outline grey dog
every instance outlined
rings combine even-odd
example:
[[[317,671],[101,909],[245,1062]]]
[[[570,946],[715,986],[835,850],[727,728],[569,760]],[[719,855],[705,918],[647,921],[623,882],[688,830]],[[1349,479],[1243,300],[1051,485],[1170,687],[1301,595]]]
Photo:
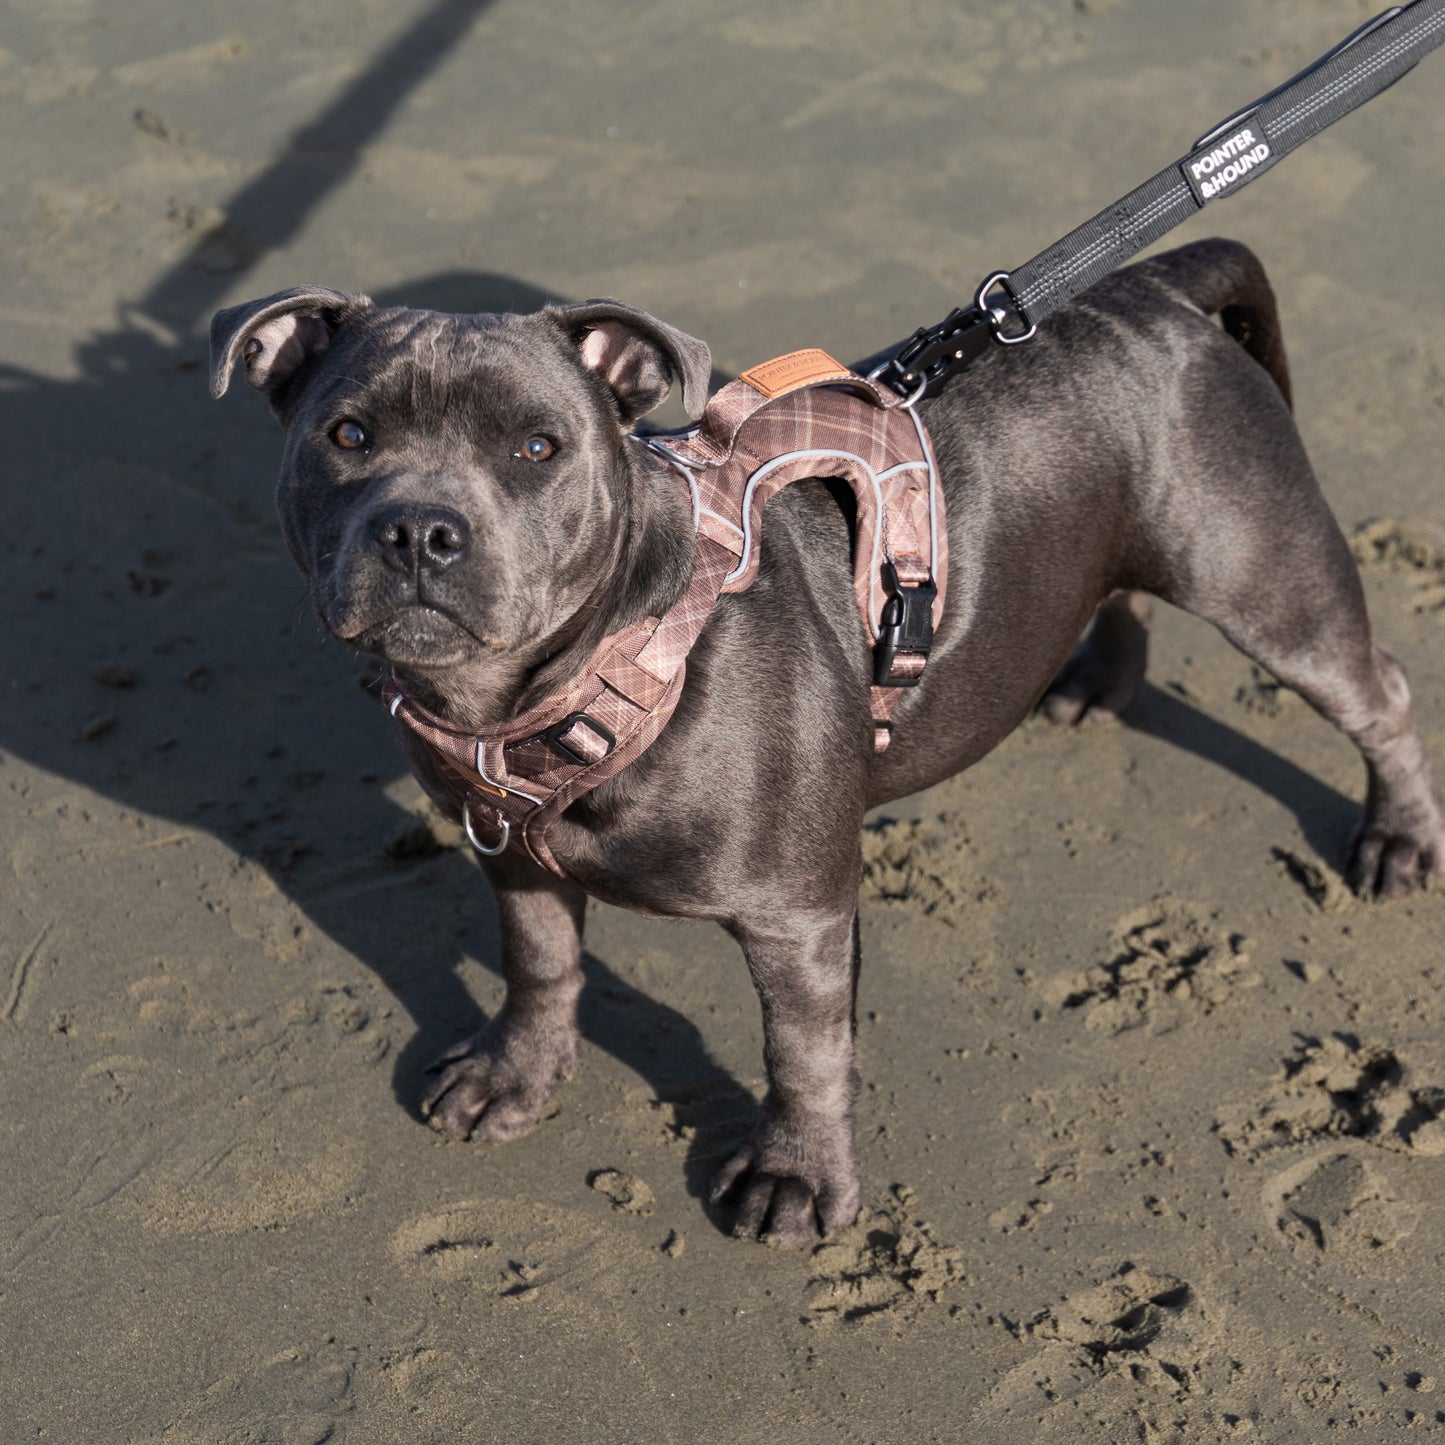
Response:
[[[761,572],[751,591],[722,598],[689,661],[684,693],[669,727],[639,761],[567,810],[548,835],[568,882],[511,853],[484,862],[500,911],[506,1004],[489,1026],[445,1055],[422,1108],[447,1134],[505,1140],[529,1131],[576,1062],[581,939],[586,895],[655,915],[716,919],[740,942],[762,1003],[769,1088],[751,1135],[715,1178],[711,1198],[737,1197],[736,1231],[794,1245],[855,1220],[861,1195],[853,1127],[860,828],[866,809],[939,782],[985,755],[1040,703],[1058,720],[1118,715],[1143,681],[1151,597],[1195,612],[1342,730],[1359,748],[1369,774],[1365,810],[1346,863],[1350,883],[1364,895],[1406,895],[1445,870],[1445,808],[1414,722],[1404,669],[1374,644],[1353,556],[1321,495],[1290,414],[1288,376],[1273,295],[1258,260],[1241,245],[1215,240],[1187,246],[1110,276],[1050,320],[1030,346],[994,350],[934,400],[921,402],[946,490],[951,566],[947,606],[924,680],[899,706],[893,747],[875,758],[867,700],[872,663],[858,636],[847,511],[825,479],[792,486],[770,506]],[[463,728],[495,723],[559,689],[612,630],[672,605],[688,584],[694,548],[691,513],[672,470],[625,437],[680,381],[687,410],[697,416],[709,379],[709,348],[646,314],[610,301],[551,307],[532,315],[456,315],[378,307],[368,299],[308,286],[224,310],[212,322],[212,391],[219,397],[239,359],[286,431],[278,503],[285,539],[325,627],[345,644],[380,657],[435,711]],[[408,731],[399,740],[435,797],[445,799]]]

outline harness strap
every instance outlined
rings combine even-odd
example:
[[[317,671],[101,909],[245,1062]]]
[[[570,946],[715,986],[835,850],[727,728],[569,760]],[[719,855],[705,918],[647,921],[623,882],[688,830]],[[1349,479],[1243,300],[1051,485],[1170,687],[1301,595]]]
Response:
[[[793,481],[816,476],[839,476],[853,487],[858,507],[857,545],[870,555],[855,557],[855,595],[866,640],[876,658],[872,704],[875,721],[886,725],[904,687],[914,685],[922,674],[933,627],[941,622],[946,592],[947,534],[931,439],[914,411],[879,381],[844,370],[820,352],[809,352],[837,369],[770,396],[760,393],[751,377],[768,368],[754,368],[716,394],[696,432],[679,437],[651,438],[648,444],[685,472],[694,493],[699,533],[734,553],[739,561],[722,586],[723,593],[747,590],[757,575],[762,512],[772,497]],[[841,375],[842,385],[872,404],[865,408],[829,406],[840,388],[833,379]],[[876,751],[885,751],[892,729],[881,726],[875,736]],[[869,459],[881,456],[904,456],[895,466],[875,467]],[[821,399],[810,388],[827,385]]]
[[[542,866],[565,876],[546,842],[547,827],[570,803],[624,769],[652,744],[672,715],[681,692],[687,655],[713,609],[732,555],[707,539],[699,538],[691,582],[682,599],[662,618],[649,618],[607,639],[567,689],[512,720],[474,733],[453,727],[407,693],[392,674],[382,693],[390,712],[426,743],[461,812],[470,841],[484,854],[499,852],[516,841]]]
[[[546,841],[547,827],[574,801],[621,771],[651,745],[673,714],[685,680],[686,660],[721,594],[745,590],[758,574],[762,514],[769,499],[790,482],[819,475],[848,480],[857,498],[855,592],[864,638],[875,659],[870,701],[875,751],[887,749],[893,712],[905,688],[919,681],[943,606],[947,556],[942,493],[928,435],[911,409],[890,391],[816,351],[793,354],[744,373],[711,400],[697,429],[681,434],[636,439],[674,467],[692,499],[697,532],[692,576],[683,597],[661,617],[649,617],[610,636],[563,690],[501,724],[472,732],[455,728],[425,708],[392,676],[383,693],[391,713],[426,745],[438,777],[460,810],[468,836],[481,853],[494,855],[516,841],[540,865],[564,874]]]

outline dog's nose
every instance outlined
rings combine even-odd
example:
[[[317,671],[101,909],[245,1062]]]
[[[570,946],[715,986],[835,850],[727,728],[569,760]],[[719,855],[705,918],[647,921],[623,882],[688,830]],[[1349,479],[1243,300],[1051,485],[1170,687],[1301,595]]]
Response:
[[[381,510],[371,521],[370,532],[374,547],[389,567],[409,573],[415,570],[440,572],[465,554],[469,544],[469,527],[464,517],[448,509],[410,504],[396,504]]]

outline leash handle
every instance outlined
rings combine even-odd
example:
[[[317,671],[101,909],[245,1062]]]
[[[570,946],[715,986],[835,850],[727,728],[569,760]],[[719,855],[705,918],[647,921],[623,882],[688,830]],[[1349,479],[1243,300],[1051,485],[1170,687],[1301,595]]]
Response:
[[[1395,83],[1431,51],[1445,42],[1445,0],[1417,0],[1382,12],[1299,73],[1205,132],[1185,155],[1012,272],[995,272],[980,288],[971,307],[957,309],[934,328],[920,328],[881,370],[879,378],[901,395],[937,395],[952,375],[965,368],[992,343],[1011,344],[1027,340],[1047,316],[1214,200],[1233,194],[1324,129]]]

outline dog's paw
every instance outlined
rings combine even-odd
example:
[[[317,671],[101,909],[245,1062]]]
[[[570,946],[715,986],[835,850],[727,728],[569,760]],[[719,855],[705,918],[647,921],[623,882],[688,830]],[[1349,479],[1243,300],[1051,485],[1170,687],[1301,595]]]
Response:
[[[1445,828],[1421,828],[1377,818],[1366,823],[1352,844],[1345,879],[1357,896],[1366,899],[1389,900],[1407,897],[1425,886],[1430,880],[1445,877]]]
[[[1074,650],[1041,699],[1038,709],[1052,722],[1067,725],[1083,723],[1104,724],[1115,723],[1138,694],[1146,672],[1148,653],[1148,624],[1153,602],[1144,593],[1121,593],[1102,605],[1090,630]]]
[[[431,1066],[439,1076],[421,1100],[421,1112],[436,1129],[454,1138],[465,1139],[477,1134],[498,1143],[525,1135],[540,1121],[560,1082],[572,1075],[576,1065],[576,1037],[524,1032],[494,1025],[453,1046]]]
[[[723,1166],[712,1182],[708,1201],[716,1205],[736,1191],[738,1202],[733,1234],[791,1248],[813,1243],[819,1235],[850,1227],[858,1216],[861,1204],[861,1185],[849,1123],[833,1128],[819,1126],[787,1127],[766,1111],[746,1145]]]
[[[1122,672],[1091,652],[1082,652],[1075,655],[1049,686],[1039,704],[1039,711],[1051,722],[1064,725],[1117,723],[1123,711],[1134,699],[1142,682],[1143,670]]]

